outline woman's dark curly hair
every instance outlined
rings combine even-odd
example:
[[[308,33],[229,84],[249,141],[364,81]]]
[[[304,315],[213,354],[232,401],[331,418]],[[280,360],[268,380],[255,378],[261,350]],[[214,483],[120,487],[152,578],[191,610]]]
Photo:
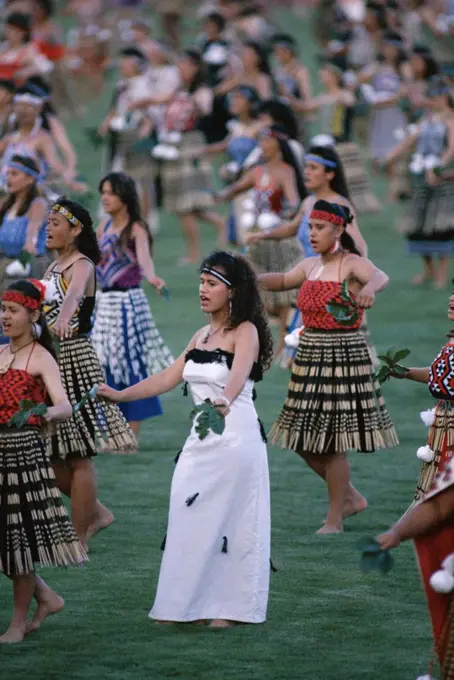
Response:
[[[80,253],[84,255],[96,265],[100,262],[101,256],[96,234],[93,228],[93,222],[89,213],[82,205],[63,196],[55,200],[55,203],[65,208],[82,223],[82,230],[76,242],[76,246]]]
[[[243,257],[223,251],[215,251],[203,260],[200,269],[201,273],[205,268],[218,270],[222,274],[231,282],[232,297],[231,311],[228,322],[227,330],[233,330],[246,321],[253,323],[257,329],[259,340],[259,352],[258,363],[262,371],[267,370],[271,365],[273,354],[273,341],[266,314],[261,298],[256,276],[250,265]]]

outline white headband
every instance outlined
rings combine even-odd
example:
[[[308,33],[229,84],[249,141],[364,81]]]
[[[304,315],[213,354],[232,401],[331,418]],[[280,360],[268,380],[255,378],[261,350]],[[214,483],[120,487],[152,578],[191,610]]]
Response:
[[[33,105],[37,107],[43,105],[43,99],[37,96],[30,94],[19,94],[14,96],[14,103],[24,103]]]
[[[223,282],[230,288],[232,285],[232,283],[218,271],[209,267],[203,267],[201,271],[203,272],[201,273],[207,273],[213,276]]]

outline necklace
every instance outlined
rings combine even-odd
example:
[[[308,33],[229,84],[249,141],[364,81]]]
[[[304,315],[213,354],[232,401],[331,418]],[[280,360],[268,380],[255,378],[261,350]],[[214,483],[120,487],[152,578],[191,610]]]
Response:
[[[31,340],[31,341],[15,350],[12,349],[9,343],[8,348],[10,353],[9,355],[5,355],[4,360],[0,367],[0,374],[5,374],[11,367],[15,359],[18,352],[23,349],[35,342],[35,340]]]
[[[207,332],[202,341],[202,344],[207,344],[208,340],[213,336],[222,328],[223,324],[222,324],[215,328],[210,327]]]

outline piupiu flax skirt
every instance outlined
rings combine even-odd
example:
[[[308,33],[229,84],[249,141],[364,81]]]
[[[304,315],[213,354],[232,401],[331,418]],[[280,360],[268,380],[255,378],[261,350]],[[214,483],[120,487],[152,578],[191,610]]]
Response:
[[[49,438],[49,453],[58,459],[85,458],[95,456],[99,449],[113,453],[134,453],[137,448],[136,438],[117,405],[106,400],[95,399],[88,401],[80,411],[67,420],[57,424],[53,433]],[[105,382],[105,377],[90,339],[86,336],[79,336],[60,343],[59,354],[59,364],[62,382],[70,402],[74,407],[94,385]]]
[[[68,517],[58,489],[53,471],[45,449],[44,442],[38,429],[30,427],[18,430],[8,428],[0,430],[0,571],[12,577],[32,572],[36,564],[44,566],[61,566],[78,565],[86,560],[86,556]]]
[[[256,274],[275,272],[286,272],[293,268],[296,264],[302,260],[302,253],[301,248],[295,238],[289,238],[276,241],[270,240],[263,240],[253,244],[248,247],[247,257],[251,264]],[[268,310],[278,308],[291,307],[296,301],[297,291],[291,290],[279,292],[267,291],[261,291],[263,301]]]
[[[451,401],[439,400],[435,408],[435,419],[429,431],[427,443],[434,452],[434,460],[429,463],[422,463],[418,482],[415,495],[415,501],[418,501],[431,488],[438,470],[451,460],[454,453],[454,402]]]
[[[367,454],[381,448],[388,448],[398,445],[398,440],[393,424],[385,406],[378,382],[374,377],[374,370],[369,350],[362,334],[358,330],[324,331],[306,328],[302,335],[293,365],[288,394],[281,412],[270,433],[272,442],[301,453],[323,454],[356,450]]]

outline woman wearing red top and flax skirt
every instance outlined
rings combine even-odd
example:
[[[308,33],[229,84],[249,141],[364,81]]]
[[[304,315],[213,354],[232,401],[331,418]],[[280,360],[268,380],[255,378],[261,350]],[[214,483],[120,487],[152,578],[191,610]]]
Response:
[[[358,255],[354,242],[345,229],[351,217],[348,208],[319,199],[313,206],[309,223],[311,248],[319,255],[305,259],[288,273],[263,274],[259,278],[261,285],[269,290],[287,290],[299,287],[298,305],[302,314],[304,327],[293,365],[287,398],[271,433],[272,441],[297,452],[327,484],[330,504],[326,521],[318,533],[337,533],[342,531],[345,518],[364,509],[368,503],[350,483],[350,475],[346,451],[353,449],[366,453],[396,445],[398,441],[391,419],[385,407],[366,341],[360,330],[364,309],[373,305],[376,293],[386,287],[389,278],[368,260]],[[334,298],[341,302],[342,281],[347,281],[349,292],[356,304],[352,311],[351,327],[342,326],[328,311],[327,306]]]
[[[67,419],[73,411],[62,386],[49,332],[42,311],[45,286],[41,282],[18,280],[3,293],[1,304],[1,320],[3,333],[10,341],[0,351],[0,571],[12,580],[14,593],[14,610],[12,620],[6,633],[0,636],[0,643],[20,643],[27,633],[38,629],[45,617],[62,609],[64,600],[51,590],[35,572],[35,565],[48,566],[66,566],[83,563],[85,554],[66,513],[46,451],[41,429],[45,422]],[[18,413],[24,400],[37,404],[50,404],[43,416],[31,414],[23,424],[11,421]],[[33,620],[29,622],[28,618],[33,596],[37,601],[38,606]]]

